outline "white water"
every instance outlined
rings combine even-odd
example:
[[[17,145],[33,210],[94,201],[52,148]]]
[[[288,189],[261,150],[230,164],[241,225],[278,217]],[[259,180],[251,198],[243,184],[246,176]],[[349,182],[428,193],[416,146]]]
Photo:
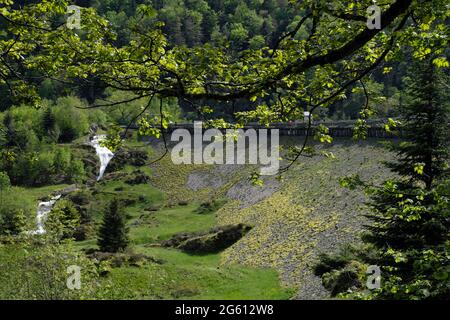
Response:
[[[52,197],[50,201],[48,201],[40,202],[38,206],[37,213],[36,222],[37,226],[36,230],[30,232],[30,234],[35,235],[41,235],[46,233],[45,229],[44,228],[44,223],[47,216],[51,211],[54,205],[61,197],[61,195],[57,195],[53,197]]]
[[[28,232],[29,234],[34,235],[42,235],[46,233],[44,226],[45,220],[47,216],[51,211],[54,205],[63,195],[60,194],[53,197],[48,201],[44,201],[39,203],[37,211],[36,222],[37,225],[36,230]],[[100,160],[100,169],[97,181],[101,180],[108,164],[115,155],[107,148],[100,145],[101,141],[107,137],[104,135],[100,135],[98,136],[94,136],[90,143],[95,149],[98,156]]]
[[[101,141],[102,141],[107,137],[104,135],[97,135],[99,136],[94,136],[90,143],[95,149],[100,161],[100,167],[99,174],[97,178],[97,181],[101,180],[103,176],[108,164],[114,156],[114,155],[109,149],[105,147],[100,145]]]

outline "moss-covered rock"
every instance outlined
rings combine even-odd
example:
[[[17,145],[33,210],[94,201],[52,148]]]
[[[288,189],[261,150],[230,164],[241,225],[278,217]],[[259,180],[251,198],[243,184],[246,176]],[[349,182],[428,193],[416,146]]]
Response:
[[[162,246],[176,248],[187,252],[200,254],[205,253],[212,253],[221,251],[231,246],[243,237],[247,232],[251,230],[251,227],[243,224],[239,224],[237,225],[233,225],[217,227],[210,230],[210,231],[198,233],[184,233],[176,235],[170,239],[162,243]]]

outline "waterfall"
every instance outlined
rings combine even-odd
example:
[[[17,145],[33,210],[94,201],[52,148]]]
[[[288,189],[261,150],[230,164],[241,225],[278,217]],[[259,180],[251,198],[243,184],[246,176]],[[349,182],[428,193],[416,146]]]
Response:
[[[28,234],[35,235],[42,235],[46,233],[44,226],[45,220],[47,216],[51,211],[54,205],[62,196],[62,193],[54,196],[48,201],[39,202],[38,206],[36,220],[36,230],[28,232]],[[104,135],[100,135],[98,136],[94,136],[90,143],[95,149],[98,156],[100,160],[100,169],[97,181],[101,180],[103,176],[108,164],[115,155],[107,148],[100,145],[102,140],[103,140],[107,137]]]
[[[60,194],[53,197],[48,201],[44,201],[39,203],[37,211],[36,222],[37,226],[36,230],[29,232],[29,234],[36,235],[41,235],[46,233],[46,232],[44,228],[44,223],[47,216],[51,211],[55,203],[60,199],[62,195]]]
[[[114,156],[114,154],[107,148],[103,146],[101,146],[101,141],[102,141],[107,137],[104,135],[97,135],[99,136],[94,136],[90,143],[95,149],[100,161],[100,168],[98,178],[97,176],[97,181],[101,180],[103,176],[108,164]]]

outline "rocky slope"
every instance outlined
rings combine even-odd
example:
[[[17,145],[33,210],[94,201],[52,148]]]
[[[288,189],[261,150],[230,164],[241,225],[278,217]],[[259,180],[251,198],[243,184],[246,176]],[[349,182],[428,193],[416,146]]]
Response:
[[[237,263],[251,266],[276,268],[284,285],[297,288],[296,299],[321,299],[329,297],[319,279],[312,274],[312,267],[319,253],[333,251],[340,245],[354,241],[358,238],[365,222],[363,215],[366,211],[364,206],[365,196],[358,191],[350,191],[341,187],[338,182],[339,177],[357,173],[364,179],[374,182],[381,181],[390,174],[380,163],[390,157],[376,139],[358,142],[347,139],[336,139],[331,146],[318,146],[318,155],[310,158],[303,158],[283,176],[283,180],[279,181],[273,177],[267,177],[263,186],[253,186],[247,178],[253,169],[249,166],[227,165],[212,166],[200,165],[174,165],[168,157],[153,165],[152,183],[167,194],[167,199],[173,203],[197,201],[201,202],[224,197],[230,200],[216,213],[220,226],[243,224],[254,227],[247,235],[222,253],[222,264],[227,265]],[[286,138],[281,141],[286,145],[301,144],[300,138]],[[326,157],[320,151],[326,151]]]

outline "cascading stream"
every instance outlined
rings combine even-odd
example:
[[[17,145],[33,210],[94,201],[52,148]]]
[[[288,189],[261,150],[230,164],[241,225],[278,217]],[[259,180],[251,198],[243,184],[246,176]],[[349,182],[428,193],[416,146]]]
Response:
[[[114,155],[107,147],[101,146],[101,142],[106,138],[106,135],[97,135],[99,136],[94,136],[90,143],[95,149],[100,161],[100,167],[99,174],[97,178],[97,181],[101,180],[107,167],[107,166],[114,156]]]
[[[28,232],[29,234],[36,235],[42,235],[46,233],[44,226],[45,220],[47,216],[51,211],[54,205],[62,196],[61,194],[54,196],[48,201],[44,201],[39,203],[37,211],[36,220],[36,230]],[[97,178],[97,181],[101,180],[109,163],[114,156],[114,155],[107,147],[101,146],[101,142],[106,138],[106,135],[97,135],[99,136],[94,136],[90,142],[90,145],[94,147],[99,158],[100,162],[100,167],[99,174]]]
[[[57,195],[53,197],[48,201],[44,201],[39,203],[37,211],[36,222],[36,226],[37,224],[36,230],[30,232],[30,234],[35,235],[41,235],[46,233],[46,231],[44,227],[44,223],[47,216],[51,211],[54,205],[61,197],[61,195]]]

